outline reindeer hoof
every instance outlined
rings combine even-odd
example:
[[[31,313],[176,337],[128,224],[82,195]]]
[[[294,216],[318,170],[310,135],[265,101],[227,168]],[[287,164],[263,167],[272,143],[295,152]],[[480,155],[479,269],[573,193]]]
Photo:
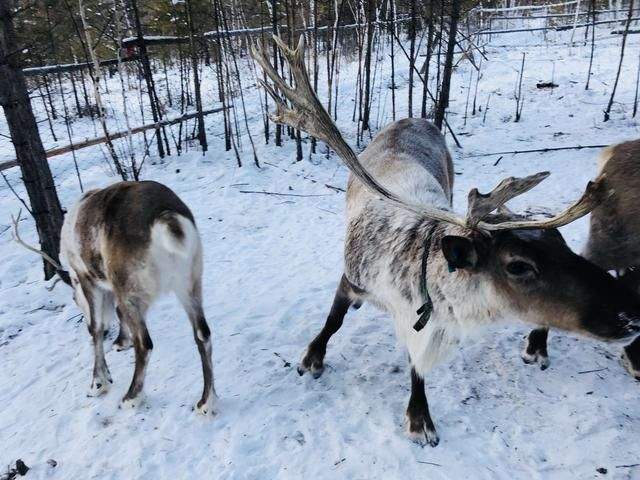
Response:
[[[621,356],[621,361],[623,365],[627,370],[635,379],[640,381],[640,365],[635,365],[627,353],[625,349]]]
[[[216,415],[216,408],[215,410],[216,399],[215,395],[210,395],[206,401],[200,400],[196,405],[195,410],[200,414],[204,416],[210,416],[212,417]]]
[[[91,386],[88,394],[86,395],[89,397],[98,397],[106,394],[109,390],[111,382],[109,381],[94,381]]]
[[[113,343],[113,348],[118,352],[126,350],[132,347],[134,345],[133,344],[130,338],[124,338],[118,337]]]
[[[317,366],[319,365],[312,365],[308,367],[304,366],[304,364],[300,364],[297,368],[297,373],[301,376],[308,371],[310,372],[314,379],[320,378],[324,371],[324,365]]]
[[[140,394],[133,398],[129,398],[125,396],[122,400],[120,404],[120,409],[128,409],[130,410],[138,408],[144,401],[144,395]]]
[[[543,355],[538,352],[532,353],[534,354],[529,353],[525,350],[521,355],[522,359],[525,364],[532,364],[539,363],[540,370],[545,371],[550,365],[550,361],[548,356]]]
[[[108,371],[98,375],[94,376],[91,385],[88,395],[88,397],[98,397],[103,395],[107,393],[110,387],[113,382],[110,375]]]
[[[439,437],[430,419],[428,419],[423,415],[418,415],[418,418],[412,418],[407,413],[406,420],[406,429],[407,435],[413,442],[418,444],[423,447],[427,445],[435,448],[439,443]]]
[[[428,429],[425,427],[420,431],[412,431],[409,429],[407,429],[407,434],[411,441],[423,447],[428,446],[432,447],[436,447],[439,443],[439,437],[436,431],[432,429]]]
[[[324,371],[324,366],[323,362],[324,354],[316,351],[310,346],[305,355],[300,363],[297,368],[298,374],[302,376],[305,372],[309,371],[312,375],[314,379],[318,379]]]

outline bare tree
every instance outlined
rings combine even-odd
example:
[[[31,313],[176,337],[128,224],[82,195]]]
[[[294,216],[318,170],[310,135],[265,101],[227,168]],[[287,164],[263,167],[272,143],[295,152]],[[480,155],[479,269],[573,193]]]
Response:
[[[93,63],[93,68],[91,72],[91,79],[94,92],[94,97],[98,111],[98,117],[106,140],[106,144],[111,157],[117,172],[123,180],[127,180],[127,174],[123,168],[111,140],[106,122],[105,111],[102,100],[99,86],[100,72],[100,65],[94,49],[94,44],[86,18],[83,1],[79,0],[78,3],[79,10],[89,54]]]
[[[610,113],[613,103],[618,84],[622,66],[624,55],[627,37],[633,14],[634,0],[630,0],[628,14],[624,32],[623,31],[623,36],[618,67],[616,76],[611,95],[606,109],[604,113],[604,122],[608,121],[610,117]]]
[[[130,9],[133,15],[137,40],[138,52],[143,74],[145,81],[151,109],[154,122],[159,122],[162,118],[162,113],[160,111],[148,54],[144,39],[139,10],[137,4],[137,0],[128,0]],[[158,152],[161,158],[165,156],[165,148],[163,148],[162,137],[164,133],[164,141],[167,152],[169,155],[169,148],[168,140],[163,128],[156,129],[156,136]]]
[[[0,5],[0,105],[2,105],[31,206],[31,213],[35,220],[42,251],[55,260],[59,261],[60,232],[63,221],[63,214],[38,130],[36,121],[31,106],[24,76],[21,69],[19,53],[22,49],[17,43],[13,21],[14,9],[11,0],[1,0]],[[51,278],[57,271],[45,260],[44,265],[45,280]]]
[[[440,129],[442,129],[445,113],[449,103],[450,86],[453,63],[453,56],[456,43],[456,36],[458,28],[458,22],[460,15],[460,4],[461,0],[451,0],[451,11],[450,24],[446,56],[442,82],[434,119],[435,125]]]
[[[190,53],[193,73],[195,99],[196,103],[198,131],[198,138],[203,151],[205,153],[208,149],[204,120],[202,104],[200,79],[198,71],[199,64],[198,55],[196,49],[194,37],[195,37],[195,32],[193,20],[193,10],[191,0],[186,0],[186,5],[185,5],[188,28]]]
[[[371,61],[374,26],[373,22],[375,13],[375,0],[366,0],[366,9],[367,21],[366,40],[365,61],[364,70],[365,74],[364,91],[364,107],[362,125],[362,130],[366,131],[370,129],[369,123],[370,115],[370,110],[371,70]]]

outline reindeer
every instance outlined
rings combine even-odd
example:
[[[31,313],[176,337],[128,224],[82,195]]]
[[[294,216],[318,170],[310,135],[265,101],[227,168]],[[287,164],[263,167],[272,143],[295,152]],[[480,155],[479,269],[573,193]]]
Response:
[[[423,379],[432,367],[453,351],[470,332],[513,314],[528,322],[588,334],[605,339],[625,338],[640,330],[632,323],[640,319],[640,302],[607,272],[572,252],[556,229],[588,213],[608,193],[601,178],[589,183],[583,196],[565,211],[544,221],[490,213],[517,195],[528,191],[548,176],[547,171],[521,179],[507,178],[487,195],[471,190],[465,219],[452,212],[453,165],[443,137],[437,128],[424,119],[406,119],[394,122],[381,131],[358,157],[350,148],[315,95],[305,69],[303,36],[294,50],[287,47],[278,37],[274,37],[295,81],[295,87],[286,83],[273,67],[266,52],[256,44],[251,53],[275,86],[261,82],[278,105],[272,120],[308,132],[334,149],[351,171],[346,196],[347,230],[344,253],[345,267],[326,324],[309,345],[299,365],[299,374],[309,372],[317,379],[322,373],[328,340],[340,329],[348,309],[369,301],[392,314],[398,338],[408,350],[411,367],[411,393],[406,413],[408,434],[414,441],[435,446],[440,442],[429,412]],[[290,109],[278,91],[292,104]]]
[[[582,255],[603,269],[609,271],[615,271],[618,277],[631,289],[638,293],[640,285],[640,218],[638,209],[640,205],[640,139],[607,147],[601,152],[599,164],[599,175],[604,176],[606,185],[614,192],[606,201],[595,207],[591,214],[588,240]],[[539,363],[542,370],[546,369],[550,363],[547,348],[548,327],[531,330],[522,357],[525,363]],[[624,348],[622,355],[622,362],[634,377],[640,381],[640,338]]]
[[[131,384],[122,401],[123,405],[133,407],[140,403],[146,366],[153,344],[146,326],[145,317],[149,306],[162,292],[174,292],[188,315],[201,359],[205,387],[196,407],[201,414],[214,414],[215,393],[213,379],[210,332],[202,306],[202,246],[192,213],[174,192],[162,184],[151,181],[137,182],[120,182],[104,188],[87,192],[66,216],[61,233],[61,259],[67,270],[52,259],[26,244],[20,239],[17,226],[19,219],[14,220],[14,236],[19,243],[40,254],[55,267],[61,278],[74,288],[74,300],[83,312],[94,347],[94,365],[90,396],[99,396],[107,392],[112,380],[104,355],[103,338],[115,310],[120,323],[120,332],[113,345],[118,351],[134,346],[135,354],[135,369]]]

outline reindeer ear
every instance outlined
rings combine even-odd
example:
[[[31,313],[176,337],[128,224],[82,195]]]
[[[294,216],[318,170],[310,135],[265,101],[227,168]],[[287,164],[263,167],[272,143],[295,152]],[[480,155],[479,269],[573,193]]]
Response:
[[[454,271],[459,268],[472,268],[476,266],[478,261],[478,254],[476,248],[472,239],[466,237],[456,236],[446,236],[442,238],[441,245],[443,253],[448,262],[450,271]]]

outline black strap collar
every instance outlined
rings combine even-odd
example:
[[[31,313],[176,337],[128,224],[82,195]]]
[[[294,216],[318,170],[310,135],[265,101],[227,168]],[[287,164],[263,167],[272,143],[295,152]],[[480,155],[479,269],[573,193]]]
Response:
[[[434,224],[429,231],[429,232],[424,241],[423,251],[421,264],[420,281],[420,292],[423,302],[422,306],[416,312],[419,316],[418,321],[414,324],[413,329],[419,332],[425,327],[430,317],[433,310],[433,303],[428,292],[427,281],[427,269],[428,259],[430,251],[432,238],[437,224]]]

